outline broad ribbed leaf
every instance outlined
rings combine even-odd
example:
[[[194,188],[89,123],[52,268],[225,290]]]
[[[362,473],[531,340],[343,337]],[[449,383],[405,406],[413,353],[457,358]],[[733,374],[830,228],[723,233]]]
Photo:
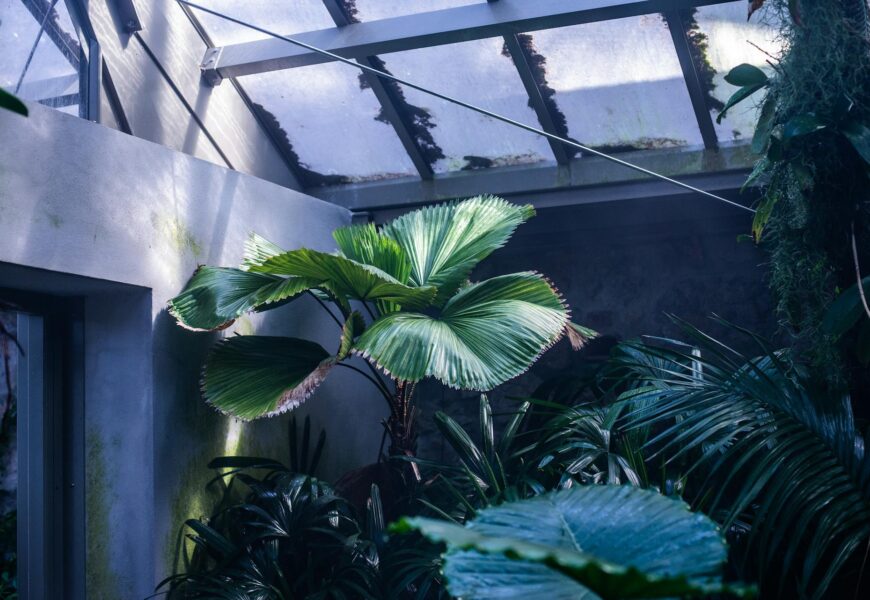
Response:
[[[396,240],[411,262],[411,283],[418,286],[432,285],[439,288],[438,297],[439,302],[445,301],[464,283],[477,263],[505,244],[517,226],[534,216],[534,209],[529,205],[516,205],[494,196],[480,196],[465,201],[422,208],[403,215],[383,227],[383,235]]]
[[[431,375],[451,387],[479,390],[488,390],[524,372],[536,358],[563,334],[568,318],[567,310],[557,293],[543,277],[535,273],[525,272],[497,277],[466,287],[450,299],[439,316],[408,312],[390,314],[373,323],[357,342],[354,350],[371,360],[394,377],[404,381],[417,381]]]
[[[430,305],[435,295],[435,289],[431,287],[410,287],[401,283],[387,273],[373,266],[360,263],[342,256],[325,253],[303,248],[282,253],[265,260],[262,264],[250,266],[250,272],[310,278],[325,284],[335,293],[345,297],[364,301],[377,300],[393,302],[409,309],[420,309]]]
[[[168,303],[169,311],[183,327],[198,331],[207,331],[225,328],[243,313],[289,300],[318,284],[317,280],[300,277],[285,278],[272,275],[245,271],[239,269],[203,266],[197,270],[182,292]]]
[[[323,380],[335,362],[335,358],[319,345],[313,342],[295,338],[260,336],[239,336],[226,339],[214,348],[209,356],[203,371],[202,392],[207,401],[222,412],[247,420],[263,416],[274,416],[299,406],[316,388]]]
[[[255,233],[251,233],[244,245],[243,259],[241,269],[247,270],[254,266],[258,266],[270,258],[277,255],[282,254],[284,250],[270,241]]]
[[[397,530],[417,529],[430,539],[448,544],[444,570],[451,594],[470,599],[507,598],[570,598],[572,594],[591,593],[590,598],[648,598],[722,592],[722,569],[727,556],[726,547],[715,523],[702,514],[691,512],[686,504],[651,491],[623,486],[580,486],[482,510],[464,527],[443,521],[418,518],[403,520]]]
[[[343,256],[357,262],[373,266],[388,274],[401,283],[407,284],[411,271],[411,265],[409,259],[396,241],[378,232],[374,224],[368,223],[359,225],[353,225],[337,229],[333,232],[333,236]]]

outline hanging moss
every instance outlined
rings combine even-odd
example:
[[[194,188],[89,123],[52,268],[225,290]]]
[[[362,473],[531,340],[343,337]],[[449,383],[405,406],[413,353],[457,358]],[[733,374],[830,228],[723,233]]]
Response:
[[[870,125],[870,28],[865,0],[809,1],[768,0],[763,18],[782,22],[781,34],[785,49],[779,60],[765,100],[770,106],[772,136],[764,160],[769,178],[760,209],[771,213],[760,240],[770,255],[770,280],[783,326],[796,337],[795,352],[806,358],[809,365],[830,385],[859,391],[862,370],[843,348],[821,328],[822,319],[835,295],[856,283],[855,266],[851,250],[851,231],[854,225],[864,276],[870,268],[870,182],[867,165],[838,125],[844,119]],[[796,123],[825,123],[811,133],[796,133]]]

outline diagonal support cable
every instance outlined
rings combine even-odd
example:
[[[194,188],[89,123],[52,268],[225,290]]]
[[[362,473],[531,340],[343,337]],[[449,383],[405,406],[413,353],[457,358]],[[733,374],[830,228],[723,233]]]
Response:
[[[463,107],[494,119],[576,148],[582,151],[679,187],[722,202],[752,213],[757,212],[749,207],[674,179],[589,147],[553,134],[461,100],[429,89],[414,83],[356,62],[333,53],[230,16],[187,0],[176,0],[181,3],[269,36],[304,48],[385,79],[391,80],[432,96]]]
[[[363,75],[382,108],[384,117],[389,121],[421,178],[425,180],[433,179],[433,171],[420,146],[408,122],[402,116],[398,107],[401,103],[401,99],[396,97],[394,91],[384,84],[383,80],[370,72],[364,71]],[[322,0],[337,27],[343,27],[352,23],[339,4],[339,0]],[[378,70],[376,60],[371,57],[357,58],[357,62],[372,69]]]

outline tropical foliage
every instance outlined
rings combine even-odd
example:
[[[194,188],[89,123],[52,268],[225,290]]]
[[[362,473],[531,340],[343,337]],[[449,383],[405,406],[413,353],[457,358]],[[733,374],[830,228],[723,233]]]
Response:
[[[270,310],[308,293],[318,300],[340,327],[333,351],[304,339],[252,335],[231,337],[217,344],[204,366],[202,392],[208,402],[223,412],[244,419],[275,415],[295,408],[309,396],[336,366],[348,366],[369,378],[389,403],[391,414],[387,426],[395,453],[412,453],[414,445],[412,398],[415,383],[430,376],[453,388],[487,390],[526,371],[539,355],[566,333],[576,345],[592,333],[569,322],[567,306],[545,277],[533,272],[513,273],[470,284],[469,277],[476,264],[507,242],[516,227],[535,214],[530,206],[516,206],[498,198],[482,196],[465,201],[424,208],[401,216],[379,229],[371,224],[344,227],[333,232],[339,251],[334,255],[303,248],[287,251],[255,234],[249,239],[240,268],[200,267],[181,294],[169,302],[170,311],[182,326],[202,332],[224,329],[245,312]],[[349,362],[354,355],[364,357],[370,375]],[[382,372],[392,380],[392,386],[381,378]]]
[[[651,459],[659,456],[669,461],[687,461],[686,474],[695,498],[695,506],[714,516],[727,529],[743,530],[747,573],[761,579],[763,594],[772,596],[821,598],[831,591],[832,582],[851,560],[856,572],[870,539],[870,462],[865,451],[866,440],[857,429],[848,397],[809,377],[805,368],[789,361],[787,352],[772,350],[760,339],[745,332],[757,349],[757,355],[747,356],[690,326],[683,324],[696,351],[682,350],[687,346],[629,343],[618,359],[626,376],[647,383],[625,400],[632,406],[628,421],[636,428],[655,428],[646,446]]]
[[[820,326],[837,295],[861,282],[861,268],[870,263],[870,38],[870,15],[865,1],[812,2],[805,0],[750,0],[750,16],[756,11],[780,26],[779,34],[785,51],[770,63],[772,70],[769,74],[750,64],[737,65],[726,77],[726,81],[738,87],[719,118],[736,104],[764,91],[751,148],[761,156],[746,184],[757,180],[765,183],[752,228],[754,236],[770,253],[770,280],[780,318],[798,341],[792,351],[808,356],[808,366],[832,385],[858,393],[870,386],[865,369],[855,362],[867,353],[862,349],[870,337],[870,307],[861,317],[860,327],[839,336]],[[859,347],[858,353],[841,351],[843,347]]]
[[[553,492],[484,509],[463,526],[444,521],[421,518],[404,519],[392,528],[397,533],[418,529],[430,540],[447,544],[443,567],[451,595],[477,600],[500,598],[606,599],[674,597],[724,592],[722,577],[727,551],[716,524],[701,514],[690,512],[686,504],[654,492],[626,486],[598,486],[592,485]]]

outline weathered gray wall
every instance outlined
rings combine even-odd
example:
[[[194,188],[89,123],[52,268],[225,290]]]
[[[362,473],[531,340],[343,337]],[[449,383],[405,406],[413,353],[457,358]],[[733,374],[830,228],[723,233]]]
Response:
[[[85,406],[88,599],[144,598],[173,565],[176,534],[183,519],[207,514],[210,499],[201,486],[212,475],[204,466],[211,457],[227,453],[258,453],[285,459],[287,417],[240,425],[206,407],[197,394],[199,367],[214,336],[190,333],[177,327],[164,309],[167,300],[178,292],[198,264],[237,265],[244,240],[252,229],[288,248],[307,246],[323,250],[332,249],[331,230],[351,220],[348,211],[293,191],[40,106],[33,106],[27,119],[0,110],[0,262],[40,270],[0,269],[0,286],[85,296]],[[372,461],[376,454],[382,408],[349,373],[335,373],[307,404],[316,428],[327,426],[331,441],[326,448],[324,476],[332,478],[347,469]],[[304,298],[298,302],[255,318],[244,318],[224,334],[291,332],[332,347],[339,341],[337,327]]]
[[[202,81],[199,67],[207,47],[179,4],[173,0],[155,0],[134,3],[143,29],[134,35],[126,33],[112,0],[81,0],[85,6],[122,105],[134,135],[203,159],[295,189],[300,187],[284,159],[236,89],[229,81],[213,88]],[[104,124],[115,126],[108,105],[102,109]],[[192,118],[191,111],[199,120]]]
[[[765,254],[751,242],[737,242],[738,235],[749,232],[752,215],[705,198],[683,195],[542,209],[535,218],[519,228],[513,239],[480,265],[471,278],[477,280],[513,271],[534,270],[545,274],[564,295],[572,309],[573,320],[606,336],[627,339],[643,335],[679,336],[679,330],[665,314],[670,313],[725,336],[730,334],[717,327],[707,318],[714,313],[768,336],[774,335],[776,326],[766,282]],[[445,410],[465,424],[477,424],[478,403],[474,394],[453,394],[432,383],[422,387],[421,453],[438,456],[446,451],[430,419],[435,410]],[[586,354],[573,352],[564,340],[542,357],[529,373],[498,388],[492,395],[506,412],[512,404],[500,401],[506,396],[527,396],[545,379],[579,369]],[[517,202],[546,202],[546,198],[541,195],[510,198]],[[729,197],[748,203],[752,198],[732,192]],[[376,215],[378,222],[394,216],[386,212]],[[583,190],[573,191],[582,202]]]

